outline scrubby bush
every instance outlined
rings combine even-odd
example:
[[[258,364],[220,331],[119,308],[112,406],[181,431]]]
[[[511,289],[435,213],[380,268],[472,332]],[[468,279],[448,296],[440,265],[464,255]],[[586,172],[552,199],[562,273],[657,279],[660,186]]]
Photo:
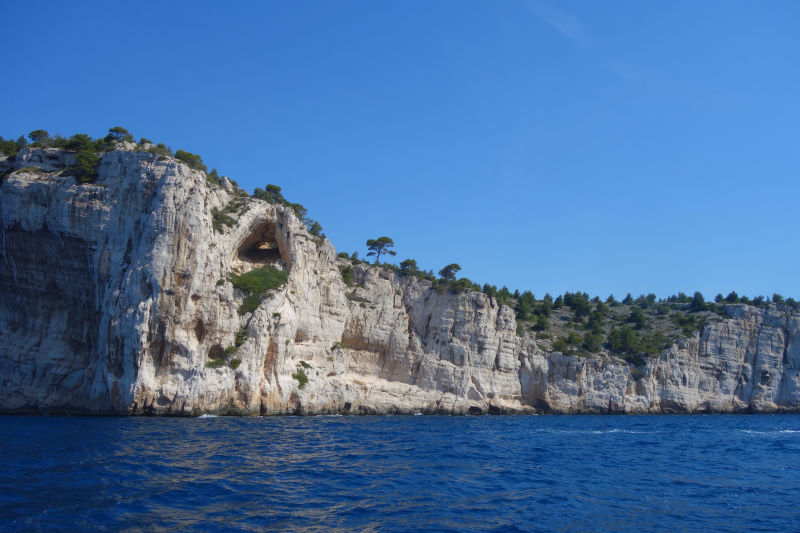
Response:
[[[566,339],[562,337],[560,337],[553,342],[552,347],[554,351],[562,352],[563,353],[567,351],[569,345]]]
[[[641,338],[637,332],[627,326],[620,326],[622,327],[612,329],[608,335],[608,343],[610,351],[615,354],[635,354],[638,350]]]
[[[446,281],[440,280],[437,286],[441,289],[445,289],[456,292],[471,290],[480,291],[481,287],[467,278],[461,278],[454,281]]]
[[[419,271],[419,269],[416,260],[412,259],[406,259],[400,263],[399,267],[399,271],[401,275],[413,275]]]
[[[205,364],[206,367],[211,368],[219,368],[225,365],[225,360],[221,357],[217,358],[208,360]]]
[[[304,368],[298,368],[296,372],[292,374],[292,378],[298,381],[298,388],[302,389],[308,382],[308,378],[303,369]]]
[[[627,321],[633,323],[636,329],[642,329],[645,325],[646,321],[646,317],[642,309],[638,307],[633,307]]]
[[[172,149],[162,143],[158,143],[158,144],[148,149],[147,151],[154,154],[158,155],[160,158],[165,157],[172,157],[173,155]]]
[[[342,279],[345,284],[349,287],[354,286],[353,270],[351,266],[346,266],[348,267],[343,268],[341,272]]]
[[[707,308],[704,297],[699,291],[696,291],[693,296],[691,301],[690,308],[690,312],[698,312],[705,311]]]
[[[89,149],[87,150],[83,150],[75,154],[76,164],[73,168],[73,172],[79,183],[85,183],[93,181],[97,176],[97,169],[100,159],[93,149]]]
[[[579,320],[589,314],[591,307],[590,301],[587,293],[576,292],[576,293],[565,292],[563,299],[564,304],[571,308],[575,315],[576,320]]]
[[[258,295],[251,294],[246,296],[241,304],[238,309],[238,314],[243,315],[253,312],[257,309],[260,304],[260,299]]]
[[[241,328],[237,333],[235,339],[235,346],[237,349],[243,344],[246,339],[248,335],[248,333],[247,328]]]
[[[176,150],[174,157],[188,166],[196,170],[202,170],[203,172],[207,172],[207,169],[200,156],[183,150]]]
[[[221,211],[216,209],[212,209],[212,225],[215,231],[219,233],[224,233],[224,229],[223,226],[233,226],[235,222],[226,212],[225,210]]]
[[[28,143],[24,136],[20,136],[16,141],[12,140],[7,140],[0,136],[0,152],[6,155],[9,159],[14,160],[16,156],[21,149],[26,147]]]
[[[214,185],[220,185],[221,181],[220,177],[216,168],[213,168],[210,173],[206,174],[206,178],[208,182]]]
[[[285,284],[288,280],[288,273],[268,265],[231,278],[231,281],[234,286],[247,294],[239,308],[238,312],[242,315],[256,310],[260,303],[260,297],[268,292]]]
[[[95,151],[96,147],[94,142],[90,136],[86,134],[76,134],[63,142],[63,149],[76,152],[85,151]]]
[[[268,184],[265,189],[255,188],[253,194],[254,198],[266,201],[269,203],[274,203],[288,205],[288,201],[284,197],[279,186],[272,184]]]
[[[599,352],[602,347],[603,341],[603,335],[598,333],[586,333],[584,336],[582,347],[586,350],[593,353]]]
[[[680,313],[673,313],[671,317],[674,323],[681,328],[685,336],[690,336],[701,329],[701,323],[698,321],[697,316],[692,314],[688,315]]]
[[[118,127],[113,127],[108,130],[108,137],[113,140],[117,142],[135,142],[133,137],[124,127],[116,126]]]
[[[244,292],[252,294],[263,294],[273,289],[280,287],[288,281],[288,272],[273,267],[268,265],[231,278],[231,281],[234,286]]]

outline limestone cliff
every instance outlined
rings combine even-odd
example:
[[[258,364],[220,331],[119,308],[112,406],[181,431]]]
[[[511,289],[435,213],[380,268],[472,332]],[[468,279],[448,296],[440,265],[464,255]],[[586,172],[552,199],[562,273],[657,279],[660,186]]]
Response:
[[[800,316],[780,307],[727,306],[729,314],[636,368],[606,353],[582,357],[545,352],[530,335],[517,335],[514,312],[483,293],[439,291],[429,281],[338,258],[329,241],[312,236],[289,208],[248,197],[223,178],[222,187],[208,183],[205,174],[171,159],[129,149],[104,153],[94,183],[78,184],[64,170],[74,163],[70,154],[51,149],[23,149],[12,163],[0,156],[0,316],[0,408],[4,411],[62,411],[139,414],[424,413],[547,412],[712,412],[800,410]],[[238,314],[245,295],[231,283],[231,276],[269,265],[288,272],[288,282],[265,296],[255,311]],[[352,267],[353,283],[348,287],[339,272]],[[214,213],[229,210],[229,224],[220,224]]]

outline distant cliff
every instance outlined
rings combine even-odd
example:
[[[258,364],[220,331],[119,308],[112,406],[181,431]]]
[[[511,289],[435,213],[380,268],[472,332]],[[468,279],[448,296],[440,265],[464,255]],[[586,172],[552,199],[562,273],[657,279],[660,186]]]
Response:
[[[784,306],[726,305],[699,330],[669,342],[670,346],[651,356],[622,360],[601,347],[596,354],[568,355],[552,351],[552,342],[535,338],[526,326],[518,329],[514,311],[483,292],[436,287],[431,281],[340,258],[328,240],[310,234],[291,208],[252,198],[225,179],[217,186],[202,173],[170,157],[135,151],[134,145],[122,143],[101,156],[95,181],[82,184],[68,174],[75,156],[61,150],[23,148],[14,160],[0,158],[0,410],[173,415],[323,413],[579,413],[767,412],[800,410],[800,314]]]

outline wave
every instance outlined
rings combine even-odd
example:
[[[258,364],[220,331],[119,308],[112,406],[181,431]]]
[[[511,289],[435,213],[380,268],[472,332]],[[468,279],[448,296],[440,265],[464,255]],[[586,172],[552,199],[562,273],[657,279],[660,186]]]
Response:
[[[767,435],[790,434],[800,434],[800,430],[785,429],[779,430],[769,430],[765,431],[759,430],[751,430],[741,429],[737,431],[748,434],[761,435]]]

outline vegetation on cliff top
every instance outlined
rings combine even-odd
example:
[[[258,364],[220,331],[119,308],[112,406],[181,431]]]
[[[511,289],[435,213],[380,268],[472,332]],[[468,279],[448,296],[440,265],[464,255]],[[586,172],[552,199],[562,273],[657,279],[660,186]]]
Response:
[[[682,293],[658,300],[655,294],[641,295],[635,299],[629,294],[620,302],[611,294],[604,300],[580,291],[565,293],[554,298],[549,294],[538,300],[531,291],[512,291],[504,286],[499,289],[491,284],[479,285],[466,278],[456,279],[456,275],[462,268],[453,262],[440,270],[438,279],[431,271],[420,270],[415,259],[405,259],[397,265],[378,262],[376,256],[376,264],[383,268],[395,271],[401,276],[412,276],[431,281],[432,287],[442,291],[479,291],[494,299],[500,305],[506,305],[514,310],[517,321],[517,334],[532,334],[543,348],[572,355],[586,356],[606,351],[636,366],[642,366],[647,356],[655,356],[684,337],[690,337],[710,323],[728,317],[726,306],[741,303],[762,307],[772,304],[780,306],[788,312],[800,310],[800,302],[775,293],[771,297],[759,296],[751,299],[732,292],[725,296],[717,294],[713,302],[707,302],[702,293],[696,291],[692,296]],[[341,270],[343,280],[348,287],[356,286],[353,267],[344,265]],[[342,251],[337,257],[356,263],[363,263],[355,251],[352,255]],[[370,251],[376,251],[377,239],[369,239],[366,244]],[[389,237],[383,237],[385,241],[395,244]],[[354,295],[350,300],[361,301]]]

